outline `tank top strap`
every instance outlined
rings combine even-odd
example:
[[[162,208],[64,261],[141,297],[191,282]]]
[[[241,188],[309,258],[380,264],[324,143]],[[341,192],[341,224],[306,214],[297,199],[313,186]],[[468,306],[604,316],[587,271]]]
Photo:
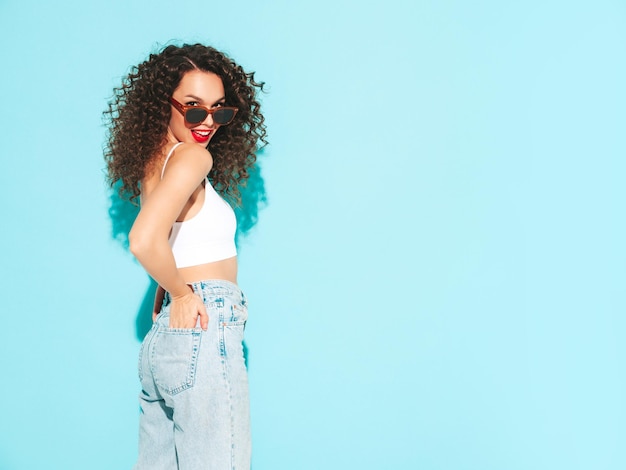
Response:
[[[173,146],[166,157],[166,158],[163,165],[161,175],[161,179],[163,178],[165,169],[168,162],[174,151],[177,147],[183,143],[184,142],[179,142]]]

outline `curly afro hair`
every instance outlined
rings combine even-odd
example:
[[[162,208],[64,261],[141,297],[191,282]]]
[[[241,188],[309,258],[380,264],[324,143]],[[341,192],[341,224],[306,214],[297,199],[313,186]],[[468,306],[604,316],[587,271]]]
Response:
[[[240,188],[244,186],[249,175],[248,171],[256,160],[257,149],[267,144],[264,120],[256,94],[263,89],[264,83],[254,81],[254,73],[247,73],[228,56],[211,47],[199,44],[181,46],[169,45],[160,52],[149,56],[146,61],[132,68],[120,87],[115,89],[104,115],[109,132],[104,154],[107,165],[109,184],[113,187],[119,182],[120,195],[134,201],[140,194],[139,183],[165,143],[172,108],[169,100],[186,72],[196,70],[215,73],[221,78],[224,86],[227,105],[239,108],[234,120],[227,126],[223,126],[207,146],[213,157],[213,166],[208,176],[216,190],[229,201],[237,203],[241,200]]]

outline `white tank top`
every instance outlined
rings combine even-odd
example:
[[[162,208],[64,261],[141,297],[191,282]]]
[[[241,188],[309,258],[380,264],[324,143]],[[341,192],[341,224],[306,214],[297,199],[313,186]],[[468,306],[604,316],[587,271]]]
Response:
[[[212,262],[234,257],[237,253],[234,240],[237,222],[233,209],[215,190],[206,177],[204,188],[204,202],[199,212],[188,220],[174,223],[169,238],[169,244],[171,248],[178,268],[193,266]],[[182,142],[172,147],[165,160],[161,175],[162,180],[168,160],[174,151]]]

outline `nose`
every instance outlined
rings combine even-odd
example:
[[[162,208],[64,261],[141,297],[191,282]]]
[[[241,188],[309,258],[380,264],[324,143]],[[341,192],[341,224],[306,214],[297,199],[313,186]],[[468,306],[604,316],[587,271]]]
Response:
[[[213,115],[212,113],[208,113],[207,116],[203,122],[203,124],[204,124],[211,128],[215,127],[215,124],[213,119]]]

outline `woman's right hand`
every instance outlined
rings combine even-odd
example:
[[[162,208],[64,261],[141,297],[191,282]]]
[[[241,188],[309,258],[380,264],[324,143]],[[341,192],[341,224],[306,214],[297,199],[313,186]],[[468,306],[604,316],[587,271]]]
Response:
[[[196,328],[198,317],[200,317],[200,325],[203,330],[207,330],[209,318],[203,302],[201,298],[193,292],[181,296],[172,297],[170,307],[169,328],[182,328],[187,329]]]

